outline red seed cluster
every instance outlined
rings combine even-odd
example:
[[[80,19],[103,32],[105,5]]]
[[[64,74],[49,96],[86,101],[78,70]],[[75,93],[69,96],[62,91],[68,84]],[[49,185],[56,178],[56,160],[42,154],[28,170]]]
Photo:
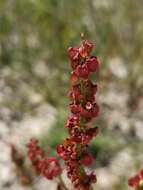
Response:
[[[137,190],[143,190],[143,169],[139,171],[139,173],[132,177],[128,179],[128,185],[136,189]]]
[[[47,157],[38,145],[38,141],[33,139],[31,139],[27,146],[28,148],[28,156],[31,161],[32,165],[35,170],[37,174],[41,175],[50,180],[57,176],[61,173],[61,168],[59,164],[59,163],[55,157]]]
[[[95,73],[99,67],[99,63],[96,57],[90,55],[93,48],[93,44],[83,39],[81,46],[76,48],[72,48],[72,47],[68,49],[68,56],[72,70],[70,78],[70,82],[71,86],[68,96],[70,100],[69,108],[71,112],[68,116],[66,121],[65,126],[68,130],[69,136],[64,142],[57,147],[57,152],[60,157],[64,160],[67,171],[67,175],[71,180],[76,190],[91,190],[91,183],[96,182],[96,175],[93,173],[86,173],[84,167],[85,166],[90,165],[93,161],[92,155],[88,153],[87,148],[88,144],[92,139],[92,138],[96,136],[98,132],[98,127],[91,127],[91,121],[98,116],[99,111],[99,107],[95,102],[95,95],[97,91],[97,85],[92,82],[89,78],[91,73]]]

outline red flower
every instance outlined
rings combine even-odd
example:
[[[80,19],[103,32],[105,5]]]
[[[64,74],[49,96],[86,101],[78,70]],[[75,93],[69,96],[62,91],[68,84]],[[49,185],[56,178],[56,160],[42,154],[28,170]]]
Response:
[[[128,181],[129,186],[136,187],[138,186],[140,179],[138,175],[133,176],[135,177],[131,177]]]
[[[57,154],[62,158],[64,159],[65,153],[64,154],[64,149],[63,145],[61,145],[57,146],[57,147],[56,151],[57,149]]]
[[[86,50],[88,54],[92,51],[93,47],[93,44],[90,42],[86,40],[84,42],[83,40],[83,45]]]
[[[46,158],[43,162],[42,171],[43,176],[44,176],[48,179],[52,179],[57,176],[61,173],[61,169],[58,162],[55,158],[56,157],[48,157],[50,158]]]
[[[69,93],[69,98],[72,100],[78,101],[82,101],[83,99],[83,95],[81,93],[80,86],[78,85],[74,85],[76,86],[73,86]]]
[[[90,140],[91,142],[91,139],[97,135],[99,131],[98,127],[94,127],[96,128],[90,128],[86,130],[86,131],[82,136],[82,145],[85,145],[89,143]]]
[[[69,49],[68,47],[68,56],[71,61],[74,61],[79,60],[80,57],[79,50],[78,48],[74,48],[70,47]]]
[[[69,118],[71,117],[68,117],[65,125],[66,128],[73,128],[73,127],[78,125],[78,117],[76,116],[72,116],[74,117]]]
[[[84,165],[87,166],[92,164],[93,163],[93,159],[92,155],[86,152],[85,152],[81,154],[81,158],[80,162]]]
[[[93,57],[88,58],[86,62],[88,68],[90,72],[96,72],[96,70],[97,70],[99,65],[98,61],[96,57],[92,56]]]
[[[74,73],[76,72],[72,72],[70,78],[70,84],[72,85],[76,85],[78,82],[78,76]]]
[[[85,40],[84,42],[83,40],[83,42],[80,48],[79,47],[79,52],[81,56],[81,57],[86,58],[90,53],[93,47],[93,44]]]
[[[90,104],[91,109],[88,109],[83,108],[82,106],[80,109],[80,116],[86,120],[89,121],[94,118],[97,117],[97,116],[99,112],[99,108],[97,104],[93,104],[92,107]],[[90,107],[89,106],[86,104],[86,108],[87,108],[87,106],[89,107],[88,108]]]
[[[28,143],[27,148],[28,146],[28,154],[29,158],[31,161],[32,165],[35,170],[37,174],[42,175],[48,179],[52,179],[57,176],[61,173],[61,168],[59,164],[59,163],[55,157],[46,157],[43,152],[38,145],[38,141],[33,139]]]
[[[81,65],[77,66],[76,71],[75,69],[75,73],[77,74],[77,76],[83,79],[87,79],[89,74],[89,72],[88,68],[86,64]]]
[[[70,139],[66,139],[63,144],[59,145],[57,148],[57,152],[60,157],[65,160],[75,159],[77,155],[76,148],[76,144]]]
[[[80,106],[76,104],[71,103],[70,105],[70,109],[73,114],[79,114],[80,110]]]
[[[128,185],[130,186],[138,189],[141,190],[143,189],[143,171],[142,169],[139,173],[134,176],[129,178],[128,181]]]
[[[85,119],[91,118],[92,117],[90,111],[85,109],[86,108],[81,107],[80,112],[80,116]]]

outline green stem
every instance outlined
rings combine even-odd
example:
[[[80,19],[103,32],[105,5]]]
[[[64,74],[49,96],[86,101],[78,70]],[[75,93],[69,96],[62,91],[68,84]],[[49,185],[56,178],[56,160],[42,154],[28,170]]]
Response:
[[[91,190],[94,190],[92,184],[91,186]]]
[[[61,184],[65,190],[69,190],[66,186],[60,174],[59,179]]]

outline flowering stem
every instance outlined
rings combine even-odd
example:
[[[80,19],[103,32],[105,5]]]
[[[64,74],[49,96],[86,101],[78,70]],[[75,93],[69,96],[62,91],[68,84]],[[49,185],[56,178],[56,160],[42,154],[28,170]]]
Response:
[[[94,186],[91,186],[91,190],[94,190],[93,187]]]
[[[65,190],[69,190],[68,189],[65,184],[60,174],[59,176],[59,180],[61,184]]]
[[[92,172],[88,174],[84,169],[84,165],[86,166],[91,164],[93,160],[92,155],[87,151],[88,143],[97,135],[98,129],[97,127],[92,128],[89,123],[91,122],[93,118],[97,117],[99,111],[99,107],[95,102],[95,94],[97,90],[97,85],[92,82],[89,77],[90,73],[94,73],[97,71],[99,64],[97,59],[95,56],[91,56],[90,53],[93,47],[92,43],[91,43],[83,39],[81,46],[78,48],[72,48],[72,47],[68,49],[68,55],[72,70],[70,78],[70,85],[71,83],[69,94],[70,101],[69,106],[71,112],[68,117],[65,126],[68,130],[69,134],[62,144],[57,147],[57,152],[59,156],[63,159],[67,170],[67,175],[71,180],[75,190],[91,190],[91,184],[96,182],[96,175]]]
[[[95,95],[97,91],[97,85],[93,83],[90,79],[90,74],[94,73],[98,70],[99,64],[98,60],[96,56],[91,56],[90,54],[94,45],[88,41],[83,39],[83,34],[82,37],[83,41],[79,47],[75,48],[70,47],[68,50],[68,56],[70,63],[72,69],[70,77],[70,86],[69,97],[70,101],[69,105],[70,111],[65,126],[68,130],[68,136],[57,148],[57,153],[64,161],[68,177],[71,181],[75,190],[93,190],[91,184],[96,182],[96,176],[93,172],[87,173],[84,166],[88,166],[92,163],[93,159],[92,155],[88,152],[87,148],[90,141],[97,135],[98,131],[98,127],[91,127],[91,121],[98,116],[99,108],[97,104]],[[41,175],[47,179],[51,180],[55,177],[59,176],[59,183],[57,188],[60,189],[68,190],[61,176],[62,169],[58,160],[56,157],[46,155],[43,150],[39,146],[37,140],[32,139],[27,145],[28,149],[28,155],[31,161],[32,165],[35,170],[37,174]]]

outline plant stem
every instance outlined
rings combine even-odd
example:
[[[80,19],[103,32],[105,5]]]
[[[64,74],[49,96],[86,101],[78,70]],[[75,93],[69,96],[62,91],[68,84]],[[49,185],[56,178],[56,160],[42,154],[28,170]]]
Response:
[[[60,174],[59,179],[61,184],[64,188],[65,190],[69,190],[68,189],[63,181],[62,177],[61,176]]]
[[[92,184],[91,186],[91,190],[94,190]]]

